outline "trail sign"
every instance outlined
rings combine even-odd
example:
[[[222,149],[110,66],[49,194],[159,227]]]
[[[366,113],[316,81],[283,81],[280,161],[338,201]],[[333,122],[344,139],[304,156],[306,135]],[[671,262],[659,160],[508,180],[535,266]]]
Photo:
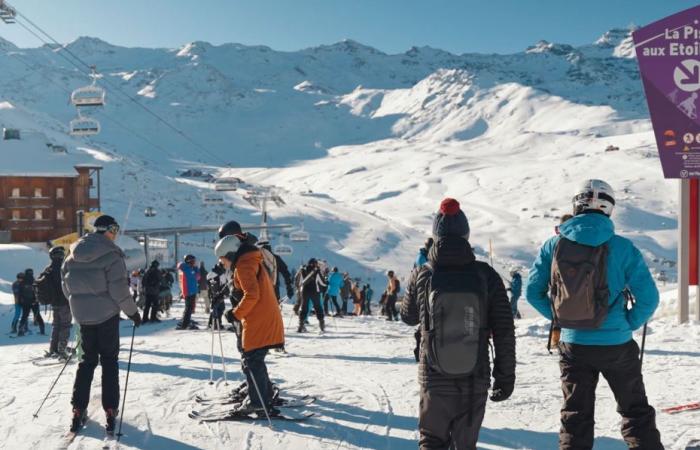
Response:
[[[660,20],[637,30],[633,34],[638,62],[647,100],[659,154],[665,178],[700,178],[700,5]]]

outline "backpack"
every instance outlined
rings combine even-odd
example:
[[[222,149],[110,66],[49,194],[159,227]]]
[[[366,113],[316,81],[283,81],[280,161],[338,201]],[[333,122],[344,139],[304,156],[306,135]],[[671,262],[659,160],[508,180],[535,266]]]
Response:
[[[33,284],[27,283],[26,282],[22,284],[20,293],[21,297],[21,303],[25,305],[29,305],[33,304],[36,298]]]
[[[36,298],[41,305],[54,305],[57,301],[54,290],[51,285],[51,269],[49,266],[35,281],[33,287]]]
[[[394,294],[398,294],[401,290],[401,286],[398,277],[396,277],[395,280],[395,290]]]
[[[273,253],[265,248],[260,248],[263,258],[263,265],[268,273],[271,280],[273,286],[277,286],[277,275],[278,277],[277,264],[276,259]]]
[[[607,243],[594,247],[583,245],[562,237],[558,242],[555,248],[551,270],[550,291],[551,304],[554,318],[559,327],[574,329],[597,329],[606,320],[609,307],[609,292],[607,276],[607,265],[608,247]]]
[[[488,312],[486,282],[477,271],[449,271],[435,270],[428,266],[432,272],[430,280],[428,298],[423,302],[424,316],[422,338],[426,339],[427,359],[429,366],[445,376],[462,377],[471,375],[477,368],[488,337]]]

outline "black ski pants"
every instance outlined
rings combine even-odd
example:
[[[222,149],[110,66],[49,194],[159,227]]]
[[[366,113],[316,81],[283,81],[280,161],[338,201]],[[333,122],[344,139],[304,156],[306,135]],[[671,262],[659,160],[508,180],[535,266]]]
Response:
[[[30,312],[33,313],[34,321],[38,324],[41,334],[45,334],[45,325],[42,317],[40,313],[40,307],[38,303],[34,303],[31,305],[22,305],[22,314],[20,322],[19,329],[26,333],[28,329],[28,319]]]
[[[143,312],[143,317],[144,321],[149,320],[154,321],[157,319],[157,315],[159,308],[159,296],[156,292],[156,294],[146,294],[145,298],[145,304]],[[150,311],[150,317],[148,316]]]
[[[192,315],[194,308],[196,298],[196,294],[195,294],[185,297],[185,306],[182,319],[181,326],[184,329],[188,328],[190,324]]]
[[[304,293],[304,301],[303,299],[299,319],[299,328],[303,328],[307,316],[309,311],[309,304],[312,303],[318,320],[321,328],[324,329],[324,314],[320,299],[318,293],[314,294],[310,294]]]
[[[251,405],[259,407],[264,405],[267,409],[271,406],[272,394],[272,387],[265,362],[265,358],[269,349],[258,349],[250,351],[243,352],[241,360],[242,364],[242,369],[246,377],[248,388],[248,392]],[[260,395],[257,394],[259,389]]]
[[[81,325],[80,330],[82,342],[83,354],[81,362],[79,363],[73,388],[72,403],[73,407],[82,410],[87,409],[94,372],[98,362],[102,368],[102,405],[105,410],[110,409],[117,410],[119,405],[119,369],[118,365],[119,345],[119,314],[102,323],[95,325]]]
[[[387,295],[386,300],[385,310],[386,316],[388,320],[397,320],[398,312],[396,308],[397,297],[395,294]]]
[[[471,392],[454,392],[435,390],[422,387],[420,393],[419,418],[419,450],[475,450],[484,416],[488,391],[486,389],[488,385],[484,384],[480,389]]]
[[[329,300],[331,301],[334,308],[335,308],[336,314],[340,314],[341,310],[337,299],[337,296],[331,295],[326,295],[324,299],[324,310],[327,316],[328,315],[330,314],[329,304]]]
[[[617,404],[617,411],[622,417],[621,429],[622,435],[628,447],[641,450],[658,450],[663,449],[655,421],[655,410],[649,404],[646,396],[639,357],[639,348],[633,339],[625,344],[608,346],[596,346],[559,343],[561,378],[564,401],[561,411],[561,423],[559,446],[560,450],[586,450],[594,448],[594,420],[595,392],[600,373],[606,379],[615,397]]]

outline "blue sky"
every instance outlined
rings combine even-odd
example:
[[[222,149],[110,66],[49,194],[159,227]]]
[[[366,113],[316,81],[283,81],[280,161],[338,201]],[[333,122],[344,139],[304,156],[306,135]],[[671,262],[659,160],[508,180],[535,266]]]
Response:
[[[219,44],[227,42],[267,45],[278,50],[295,50],[350,38],[390,53],[404,52],[414,45],[427,45],[455,52],[507,53],[520,51],[540,39],[576,45],[590,43],[608,29],[633,24],[644,25],[683,9],[697,5],[695,1],[677,0],[445,0],[248,0],[66,0],[10,0],[11,4],[59,40],[65,43],[81,35],[94,36],[118,45],[154,47],[178,47],[190,41],[201,40]],[[36,38],[17,25],[8,26],[0,23],[0,36],[23,47],[40,46]]]

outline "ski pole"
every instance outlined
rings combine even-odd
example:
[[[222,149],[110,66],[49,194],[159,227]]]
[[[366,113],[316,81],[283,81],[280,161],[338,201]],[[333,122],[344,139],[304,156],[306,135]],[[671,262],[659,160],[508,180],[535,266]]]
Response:
[[[272,422],[266,404],[265,406],[265,401],[262,397],[261,392],[259,389],[258,384],[252,371],[248,365],[247,370],[250,375],[251,380],[252,380],[257,393],[259,399],[268,421],[269,425],[272,430],[273,427]]]
[[[215,340],[214,333],[214,328],[216,321],[216,319],[214,319],[211,324],[211,341],[210,362],[210,376],[209,385],[213,385],[213,375],[214,355],[214,344]]]
[[[641,346],[640,353],[640,366],[642,365],[643,361],[645,346],[646,337],[647,333],[647,324],[649,323],[645,323],[643,327],[643,333]]]
[[[133,326],[130,348],[126,377],[125,384],[125,388],[123,397],[122,402],[122,409],[120,418],[119,429],[117,435],[117,441],[119,442],[122,435],[122,427],[125,404],[128,385],[130,370],[134,341],[135,333],[136,329],[136,325]]]
[[[48,392],[44,398],[36,412],[33,414],[33,418],[38,418],[39,413],[49,396],[71,360],[73,356],[74,352],[71,352],[58,375],[55,379],[50,388]],[[75,342],[77,345],[77,334],[76,336]]]
[[[225,361],[224,354],[222,339],[221,334],[221,323],[219,319],[215,319],[214,322],[216,324],[218,331],[220,345],[221,355],[221,359],[223,368],[223,372],[224,382],[227,387],[228,385],[226,371]]]

